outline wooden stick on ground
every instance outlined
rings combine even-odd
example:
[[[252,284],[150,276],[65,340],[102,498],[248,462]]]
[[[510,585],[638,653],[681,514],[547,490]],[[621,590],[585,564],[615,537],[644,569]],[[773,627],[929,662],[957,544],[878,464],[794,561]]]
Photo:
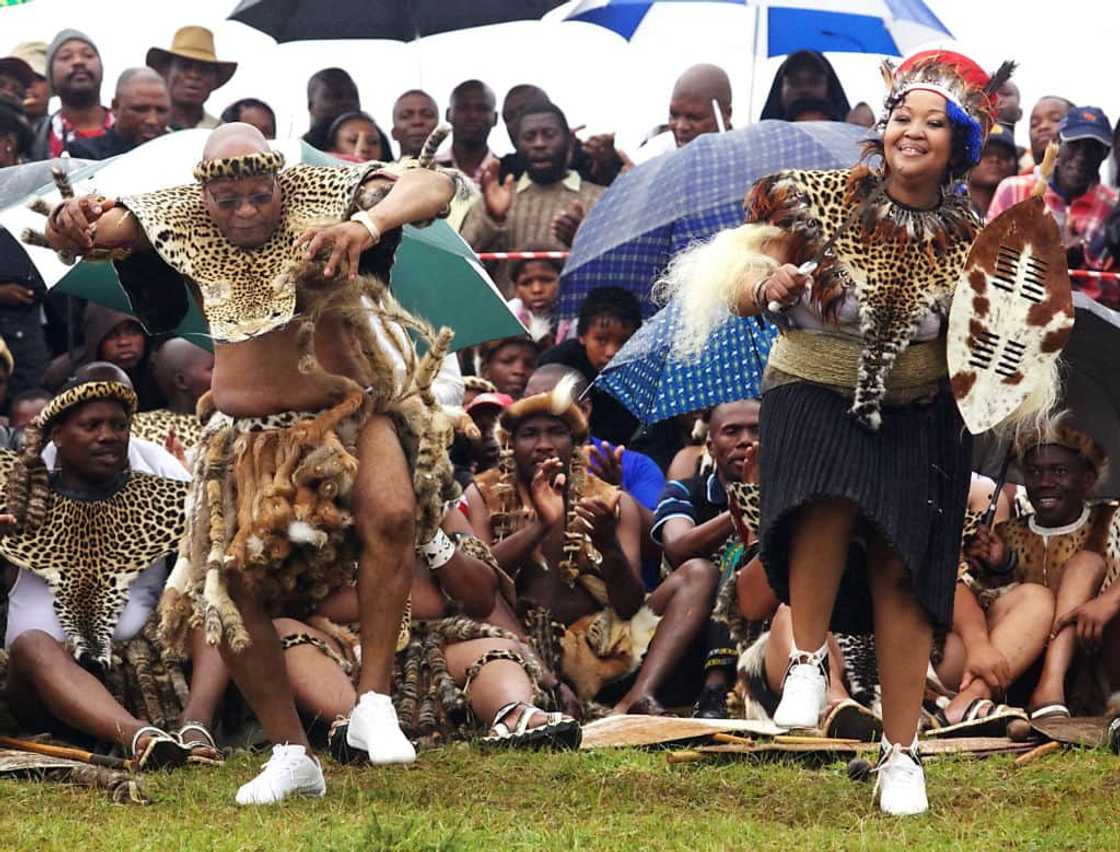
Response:
[[[667,758],[668,763],[673,764],[697,762],[705,760],[706,756],[700,752],[691,750],[683,751],[672,751],[668,753]]]
[[[729,744],[749,746],[757,744],[755,740],[738,736],[728,733],[722,732],[718,732],[712,735],[712,739],[717,742]]]
[[[1021,755],[1015,759],[1015,766],[1022,766],[1030,763],[1061,748],[1061,743],[1055,741],[1051,741],[1042,744],[1031,750]]]
[[[773,742],[777,744],[803,744],[817,746],[823,749],[839,745],[851,745],[860,744],[863,742],[857,739],[839,738],[834,738],[813,736],[785,735],[778,735],[773,738]]]
[[[72,760],[113,769],[122,769],[129,770],[133,768],[133,761],[105,755],[101,755],[75,748],[58,746],[26,740],[6,737],[0,737],[0,745],[12,749],[39,754],[46,756]]]

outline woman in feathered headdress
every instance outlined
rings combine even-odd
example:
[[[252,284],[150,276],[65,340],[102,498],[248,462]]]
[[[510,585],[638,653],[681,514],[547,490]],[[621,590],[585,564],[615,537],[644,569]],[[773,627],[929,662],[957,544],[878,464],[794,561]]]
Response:
[[[956,566],[970,477],[970,443],[948,387],[944,331],[950,300],[980,223],[954,186],[977,161],[992,123],[996,90],[1012,71],[1009,63],[991,78],[967,56],[929,50],[885,70],[890,90],[881,122],[882,139],[867,144],[883,161],[880,169],[861,164],[849,170],[781,172],[758,181],[746,199],[746,224],[675,260],[662,286],[681,295],[686,319],[676,347],[684,355],[702,348],[710,330],[731,310],[745,316],[769,312],[784,328],[771,353],[764,382],[761,431],[761,555],[772,587],[792,608],[795,641],[775,722],[786,727],[815,727],[824,706],[828,674],[826,637],[831,617],[835,629],[876,633],[883,694],[884,734],[878,776],[881,809],[892,814],[920,813],[928,808],[924,777],[917,753],[916,732],[933,632],[951,624]],[[851,542],[866,542],[872,611],[857,601],[836,598]]]

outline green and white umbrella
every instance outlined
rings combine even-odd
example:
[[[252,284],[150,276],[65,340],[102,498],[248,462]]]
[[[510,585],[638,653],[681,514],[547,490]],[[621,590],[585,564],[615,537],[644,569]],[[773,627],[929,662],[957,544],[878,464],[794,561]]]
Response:
[[[455,332],[453,348],[460,349],[494,339],[526,333],[524,328],[512,312],[468,245],[444,221],[437,221],[424,229],[406,225],[391,273],[391,287],[396,298],[408,310],[438,328],[445,325]],[[113,198],[193,182],[191,172],[200,157],[209,130],[189,130],[166,135],[113,159],[95,163],[73,162],[70,178],[78,195],[94,192]],[[24,246],[49,290],[55,290],[135,315],[131,301],[119,281],[113,265],[106,261],[82,261],[72,266],[64,265],[51,250]],[[272,141],[272,147],[283,152],[288,163],[301,162],[317,165],[334,165],[339,162],[298,139]],[[0,224],[17,237],[27,226],[41,231],[45,221],[20,202],[0,211]],[[209,348],[211,344],[203,314],[188,294],[189,308],[175,333]],[[52,183],[31,194],[43,197],[52,205],[60,198]],[[33,164],[45,172],[44,164]]]

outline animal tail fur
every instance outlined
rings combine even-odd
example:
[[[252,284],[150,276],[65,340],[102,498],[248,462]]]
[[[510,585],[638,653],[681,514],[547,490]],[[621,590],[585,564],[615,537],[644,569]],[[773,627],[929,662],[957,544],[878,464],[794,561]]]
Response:
[[[654,287],[655,298],[664,303],[673,298],[681,304],[680,325],[674,335],[674,353],[681,357],[694,359],[698,357],[712,332],[729,319],[742,295],[764,275],[777,268],[778,262],[763,252],[763,245],[783,234],[776,226],[753,223],[722,231],[709,241],[692,246],[676,256]]]

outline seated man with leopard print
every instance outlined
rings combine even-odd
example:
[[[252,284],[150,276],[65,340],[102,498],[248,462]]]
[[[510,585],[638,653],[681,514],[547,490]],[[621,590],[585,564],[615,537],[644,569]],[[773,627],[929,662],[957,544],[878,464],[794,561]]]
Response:
[[[0,539],[0,556],[18,570],[9,597],[5,645],[9,654],[8,683],[12,709],[28,731],[40,731],[49,719],[63,736],[77,733],[118,747],[145,769],[221,760],[208,728],[228,682],[219,655],[193,630],[192,644],[196,650],[189,693],[181,710],[115,686],[131,679],[144,693],[147,681],[171,680],[163,691],[173,694],[172,662],[164,660],[158,640],[143,661],[123,651],[119,643],[151,636],[156,606],[167,575],[167,558],[175,549],[184,521],[185,470],[176,479],[159,476],[138,457],[129,465],[129,424],[138,402],[133,390],[121,382],[77,379],[51,400],[27,430],[24,453],[0,452],[0,467],[6,487],[4,536]],[[53,444],[54,469],[49,469],[40,450],[48,438]],[[179,728],[173,736],[158,726],[171,722]],[[155,706],[164,718],[152,715]]]
[[[507,408],[499,419],[506,445],[499,467],[480,475],[466,493],[470,522],[480,539],[491,546],[500,568],[516,582],[519,615],[537,643],[543,661],[569,683],[583,702],[594,699],[605,685],[635,676],[634,682],[614,706],[614,713],[664,714],[656,695],[673,674],[704,627],[710,586],[696,582],[689,572],[676,573],[647,596],[640,574],[640,518],[631,497],[589,474],[578,448],[588,436],[587,420],[574,398],[572,381],[565,379],[549,392],[528,397]],[[559,646],[543,637],[554,637],[551,626],[557,623],[565,630]]]
[[[218,645],[235,681],[275,747],[262,775],[238,790],[239,804],[273,803],[293,794],[323,795],[326,786],[297,714],[271,615],[313,607],[351,578],[350,561],[357,559],[361,625],[361,671],[347,739],[374,763],[408,763],[416,753],[399,727],[389,695],[395,642],[409,588],[413,547],[432,538],[447,500],[456,496],[445,449],[452,429],[437,411],[429,386],[451,338],[448,331],[437,336],[397,306],[388,290],[389,271],[404,224],[427,222],[446,211],[460,176],[418,166],[391,169],[375,162],[346,167],[285,166],[282,158],[251,125],[232,123],[213,130],[194,173],[197,183],[118,199],[86,197],[65,201],[50,216],[47,238],[54,248],[77,254],[110,251],[123,285],[165,319],[179,320],[185,303],[174,282],[185,280],[201,303],[216,346],[209,412],[195,459],[188,526],[161,606],[164,630],[174,639],[184,636],[187,623],[204,623],[208,642]],[[427,337],[428,353],[421,362],[410,348],[395,354],[378,342],[377,330],[391,339],[398,324]],[[178,295],[178,313],[159,301]]]
[[[1017,449],[1028,497],[1035,513],[999,524],[992,533],[982,527],[966,551],[976,570],[974,584],[982,602],[995,606],[1001,598],[1025,585],[1039,584],[1052,594],[1054,615],[1040,677],[1027,705],[1032,718],[1071,715],[1066,687],[1080,648],[1089,655],[1081,659],[1091,676],[1076,679],[1088,689],[1077,689],[1076,703],[1078,712],[1101,713],[1106,698],[1095,684],[1108,681],[1112,690],[1120,689],[1120,559],[1120,518],[1115,501],[1091,501],[1090,496],[1108,461],[1104,451],[1092,438],[1060,420],[1047,434],[1022,443]]]

